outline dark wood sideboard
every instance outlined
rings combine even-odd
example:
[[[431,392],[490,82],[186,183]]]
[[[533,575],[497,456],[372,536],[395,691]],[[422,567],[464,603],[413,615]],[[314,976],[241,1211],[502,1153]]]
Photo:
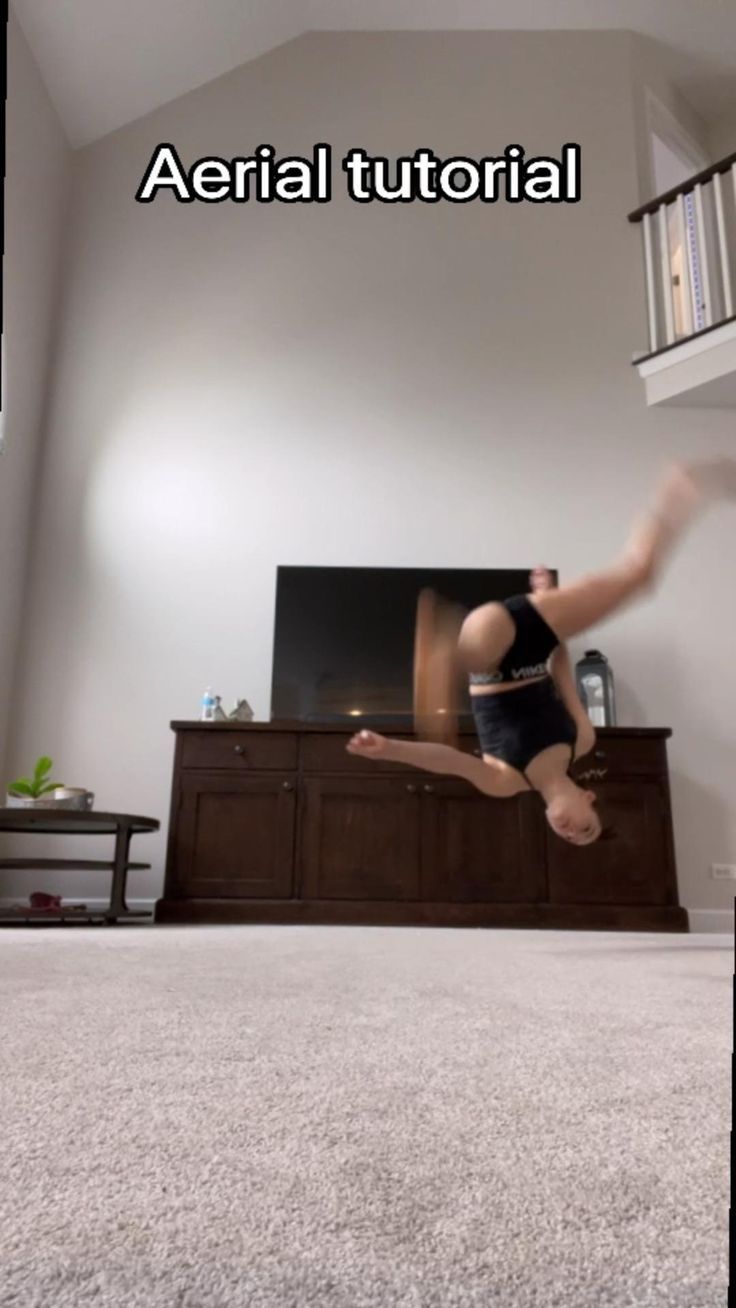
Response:
[[[176,743],[164,894],[154,910],[157,923],[279,923],[476,926],[688,931],[687,913],[678,903],[666,751],[669,729],[600,729],[596,751],[574,765],[578,780],[587,777],[616,827],[617,838],[581,848],[566,845],[548,830],[539,796],[529,793],[505,800],[487,799],[462,780],[356,758],[344,750],[352,728],[291,722],[202,724],[174,721]],[[460,740],[463,749],[477,753],[477,738],[469,733]]]

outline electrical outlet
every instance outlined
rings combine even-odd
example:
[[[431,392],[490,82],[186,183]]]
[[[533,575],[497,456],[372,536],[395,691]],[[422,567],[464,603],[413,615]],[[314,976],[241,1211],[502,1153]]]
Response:
[[[726,880],[736,880],[736,865],[732,864],[725,864],[715,863],[711,865],[711,876],[713,879]]]

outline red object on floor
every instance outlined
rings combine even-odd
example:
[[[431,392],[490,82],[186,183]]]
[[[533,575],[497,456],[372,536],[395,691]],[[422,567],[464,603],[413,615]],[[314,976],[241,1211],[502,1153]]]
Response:
[[[29,899],[31,909],[45,909],[51,911],[57,911],[61,909],[62,903],[62,897],[42,892],[32,892]]]

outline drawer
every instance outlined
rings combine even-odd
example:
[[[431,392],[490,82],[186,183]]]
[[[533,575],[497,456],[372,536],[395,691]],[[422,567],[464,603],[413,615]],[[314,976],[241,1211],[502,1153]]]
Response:
[[[247,769],[270,769],[293,770],[297,765],[297,738],[295,734],[208,729],[199,730],[187,732],[183,737],[181,763],[182,768]]]
[[[378,770],[382,772],[395,771],[405,771],[408,765],[389,761],[381,762],[349,754],[345,748],[351,736],[341,733],[303,735],[301,741],[301,764],[303,772],[344,772],[353,773],[360,772],[371,773]],[[477,738],[473,735],[463,735],[460,740],[460,748],[465,752],[472,753],[478,750]],[[412,740],[416,737],[397,733],[397,739]]]
[[[574,764],[573,773],[575,779],[592,781],[627,776],[644,776],[652,778],[666,775],[667,765],[664,739],[631,736],[626,738],[616,737],[598,740],[594,750]]]

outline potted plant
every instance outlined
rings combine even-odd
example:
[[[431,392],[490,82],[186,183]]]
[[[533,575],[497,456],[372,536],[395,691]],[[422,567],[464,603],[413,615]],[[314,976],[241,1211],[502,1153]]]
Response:
[[[8,807],[53,807],[55,803],[53,793],[62,783],[49,779],[53,763],[49,757],[41,755],[36,764],[32,777],[21,777],[8,786],[6,801]]]

